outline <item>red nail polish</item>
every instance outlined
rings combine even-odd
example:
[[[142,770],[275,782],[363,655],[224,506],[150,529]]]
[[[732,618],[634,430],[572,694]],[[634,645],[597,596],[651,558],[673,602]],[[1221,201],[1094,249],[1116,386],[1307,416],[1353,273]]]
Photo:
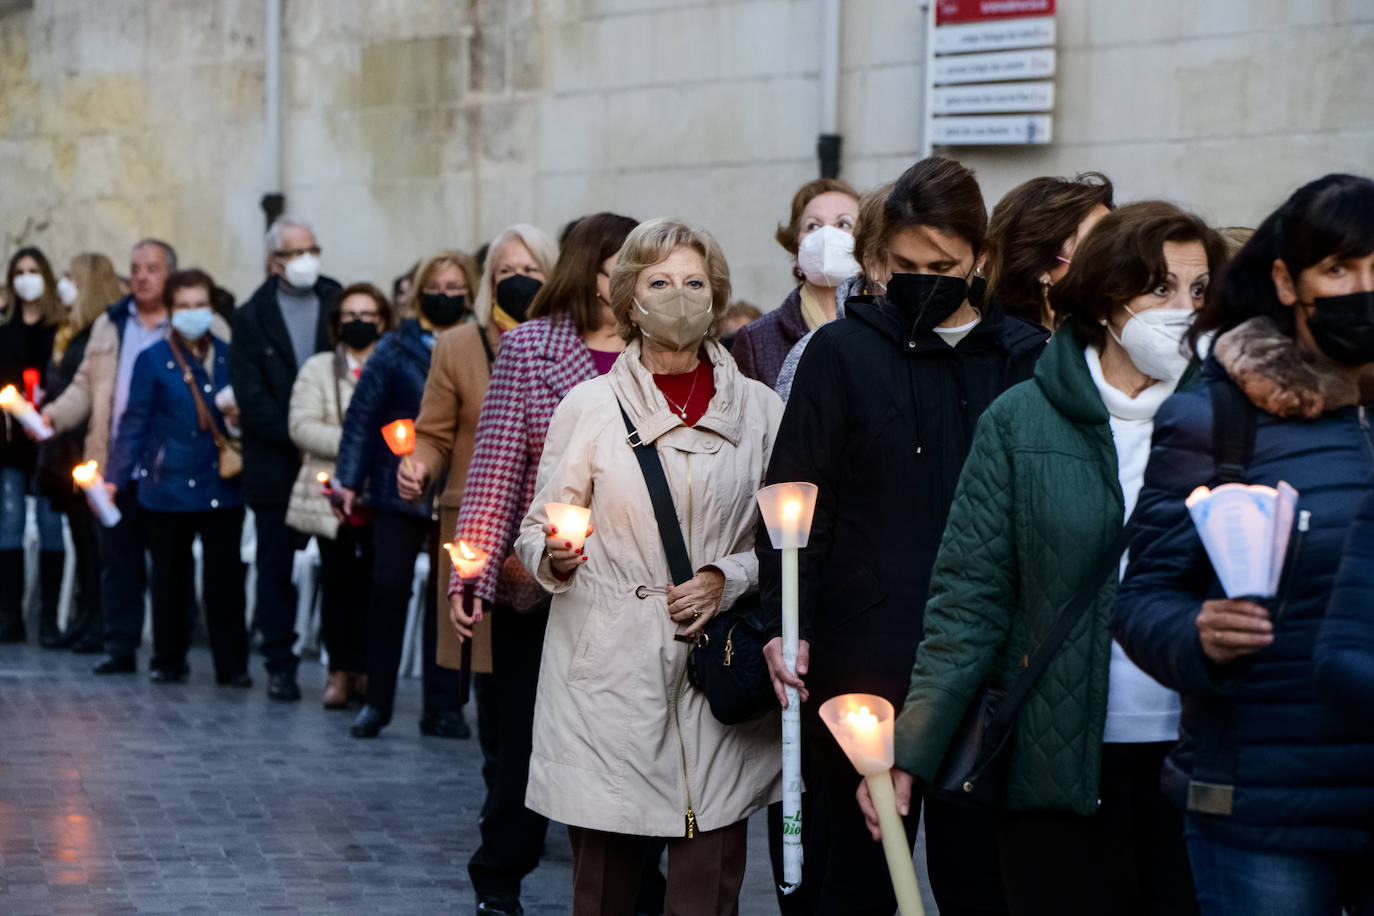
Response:
[[[551,526],[551,532],[554,536],[555,535],[559,532],[556,526]]]
[[[565,544],[567,548],[571,548],[572,547],[572,543],[568,540]]]
[[[577,554],[580,555],[583,553],[583,548],[578,548],[576,551]]]

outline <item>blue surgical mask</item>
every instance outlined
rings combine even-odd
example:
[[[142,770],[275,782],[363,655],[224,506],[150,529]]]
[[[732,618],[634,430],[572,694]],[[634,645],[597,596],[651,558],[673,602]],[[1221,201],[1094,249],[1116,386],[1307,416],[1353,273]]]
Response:
[[[185,339],[189,341],[196,341],[202,338],[208,331],[212,322],[213,313],[209,307],[187,309],[180,309],[173,312],[171,318],[172,327]]]

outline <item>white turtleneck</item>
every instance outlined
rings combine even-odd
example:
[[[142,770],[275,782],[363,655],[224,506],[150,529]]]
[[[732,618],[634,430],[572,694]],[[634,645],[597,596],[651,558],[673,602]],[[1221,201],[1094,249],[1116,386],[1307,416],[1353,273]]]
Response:
[[[1104,743],[1127,743],[1173,741],[1177,739],[1180,702],[1177,693],[1161,685],[1134,664],[1114,639],[1111,654]],[[1155,414],[1164,401],[1174,392],[1177,382],[1158,381],[1134,398],[1107,383],[1103,374],[1098,351],[1089,345],[1084,351],[1088,368],[1109,415],[1109,422],[1118,458],[1118,475],[1125,506],[1125,515],[1128,519],[1136,504],[1149,456]],[[1124,575],[1127,559],[1123,556],[1121,570]]]

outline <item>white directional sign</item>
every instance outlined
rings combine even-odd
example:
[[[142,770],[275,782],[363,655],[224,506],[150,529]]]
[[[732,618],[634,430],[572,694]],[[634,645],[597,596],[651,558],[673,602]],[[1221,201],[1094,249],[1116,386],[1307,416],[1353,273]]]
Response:
[[[994,116],[947,118],[938,118],[933,121],[933,143],[943,145],[980,145],[1047,144],[1052,140],[1052,118],[1048,115],[1007,115]]]
[[[1055,75],[1056,51],[1051,48],[1025,51],[1012,51],[972,54],[936,58],[934,66],[934,76],[936,84],[961,84],[1002,80],[1027,79],[1041,79]]]
[[[1056,37],[1056,19],[1052,16],[1030,18],[961,23],[936,28],[934,49],[936,54],[951,54],[1052,46]]]
[[[1051,111],[1054,106],[1054,82],[1049,80],[1002,83],[960,85],[935,88],[933,98],[933,113],[940,115]]]

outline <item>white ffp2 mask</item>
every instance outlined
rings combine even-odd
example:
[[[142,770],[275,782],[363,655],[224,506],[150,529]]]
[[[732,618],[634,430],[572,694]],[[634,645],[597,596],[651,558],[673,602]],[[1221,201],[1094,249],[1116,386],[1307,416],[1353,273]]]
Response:
[[[823,226],[811,232],[801,240],[798,253],[798,265],[808,281],[817,286],[835,287],[861,270],[853,255],[854,240],[851,234],[833,226]]]

